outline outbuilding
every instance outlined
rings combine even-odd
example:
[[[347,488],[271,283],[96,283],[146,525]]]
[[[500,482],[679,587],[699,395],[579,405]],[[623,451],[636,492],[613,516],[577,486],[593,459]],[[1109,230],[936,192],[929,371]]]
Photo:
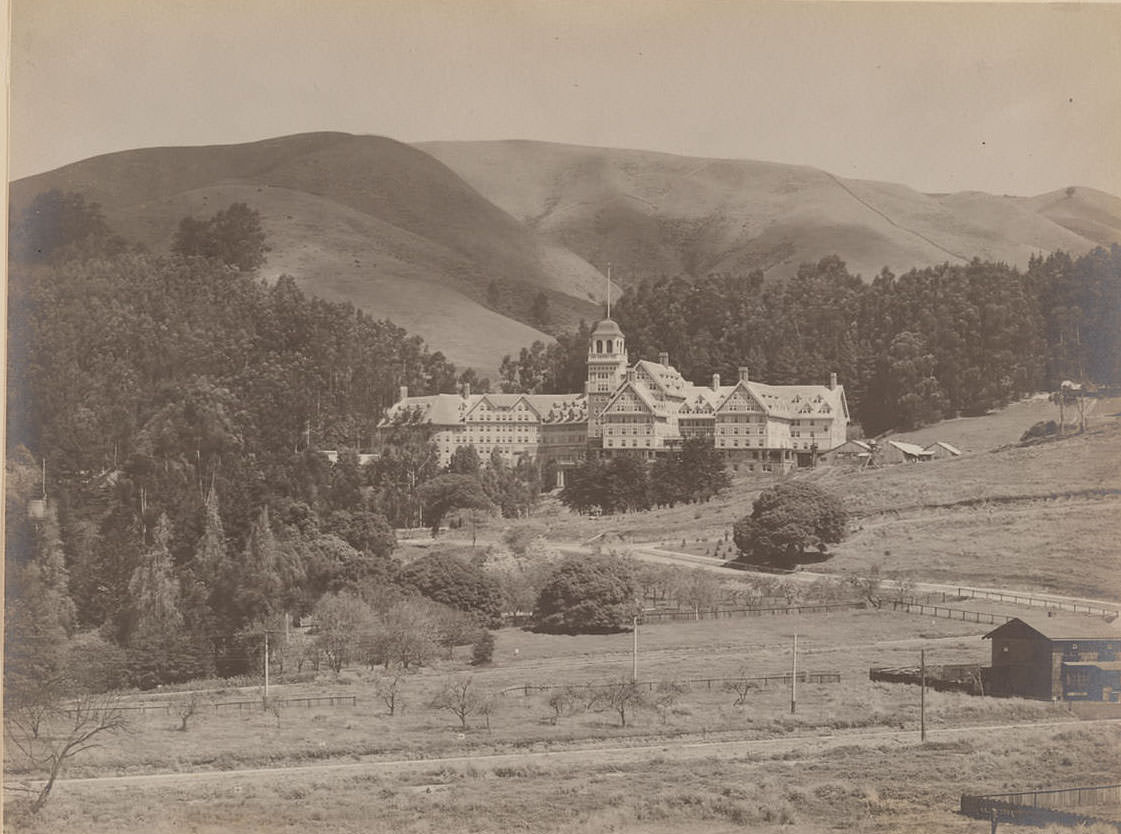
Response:
[[[876,458],[878,462],[887,464],[924,462],[934,459],[934,454],[915,444],[899,440],[889,440],[879,445],[879,450]]]
[[[941,459],[960,456],[963,453],[953,445],[943,441],[938,441],[926,447],[925,451],[930,453],[934,459]]]
[[[1033,618],[1015,618],[986,634],[983,639],[992,639],[992,666],[986,682],[986,692],[998,696],[1013,696],[1051,700],[1085,700],[1118,702],[1121,694],[1121,632],[1114,622],[1062,615]]]

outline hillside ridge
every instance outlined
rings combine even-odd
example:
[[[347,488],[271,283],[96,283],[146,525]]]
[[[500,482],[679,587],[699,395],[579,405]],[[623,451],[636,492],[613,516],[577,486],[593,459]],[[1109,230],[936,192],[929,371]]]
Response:
[[[615,283],[624,288],[650,277],[762,271],[773,281],[792,275],[801,264],[835,254],[867,281],[886,267],[896,272],[976,258],[1025,266],[1031,256],[1061,248],[1077,255],[1098,245],[1121,243],[1121,198],[1079,185],[1031,197],[996,196],[974,191],[927,195],[900,184],[846,178],[810,166],[521,140],[406,143],[380,136],[321,130],[237,144],[143,148],[100,155],[9,184],[13,217],[44,190],[76,191],[102,206],[111,228],[157,253],[167,251],[180,218],[209,216],[237,199],[260,211],[272,252],[261,277],[292,273],[307,292],[348,301],[378,317],[389,317],[456,361],[493,377],[502,355],[601,315],[607,263],[613,264]],[[540,293],[547,300],[547,317],[539,322],[533,312]]]

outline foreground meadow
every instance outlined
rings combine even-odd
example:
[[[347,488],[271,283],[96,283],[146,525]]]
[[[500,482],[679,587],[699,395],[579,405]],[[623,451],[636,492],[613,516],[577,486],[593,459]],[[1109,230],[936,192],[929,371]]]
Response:
[[[259,698],[259,689],[129,696],[129,705],[180,704],[196,697],[201,708],[182,731],[176,709],[131,712],[129,730],[75,761],[67,777],[128,777],[124,780],[64,781],[38,818],[8,820],[13,829],[33,832],[324,831],[582,831],[719,832],[750,825],[756,831],[897,830],[914,823],[929,831],[975,831],[952,814],[960,791],[1094,782],[1121,764],[1121,733],[1115,724],[1084,725],[1056,704],[927,692],[928,742],[920,744],[918,688],[868,681],[868,666],[913,664],[924,647],[930,663],[981,662],[988,648],[977,625],[881,611],[857,610],[827,614],[744,618],[641,627],[639,657],[640,681],[692,681],[668,697],[633,708],[624,726],[617,711],[571,704],[559,710],[549,702],[554,690],[525,692],[525,687],[620,681],[630,674],[634,660],[632,634],[561,637],[508,629],[499,632],[493,664],[472,668],[461,655],[404,677],[392,716],[383,697],[384,672],[355,666],[311,682],[276,686],[275,699],[352,694],[356,704],[215,709],[215,704]],[[790,668],[793,633],[799,634],[799,670],[841,672],[840,683],[799,684],[793,715],[790,685],[775,680],[737,692],[709,679],[782,673]],[[491,703],[487,711],[468,715],[466,729],[455,714],[432,705],[448,680],[466,680]]]

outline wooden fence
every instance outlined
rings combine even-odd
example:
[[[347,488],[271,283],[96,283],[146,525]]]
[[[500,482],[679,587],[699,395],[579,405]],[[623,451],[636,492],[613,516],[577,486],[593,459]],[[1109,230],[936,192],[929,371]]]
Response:
[[[866,608],[866,602],[855,602],[807,604],[801,605],[760,608],[756,607],[730,608],[704,608],[696,609],[647,611],[642,614],[640,622],[650,624],[668,621],[694,621],[704,619],[713,619],[756,616],[828,613],[834,611],[860,609]]]
[[[791,684],[791,672],[759,676],[659,680],[641,681],[637,682],[638,687],[651,691],[664,684],[673,684],[697,688],[703,687],[710,690],[716,685],[745,682],[758,684],[765,688],[771,683],[787,686]],[[520,694],[524,696],[556,690],[569,689],[608,689],[621,684],[617,682],[558,685],[525,684],[511,687],[501,690],[501,694],[506,695]],[[835,671],[806,672],[802,671],[797,673],[797,682],[802,683],[840,683],[842,673]]]
[[[298,698],[269,698],[269,705],[285,707],[292,706],[301,706],[308,708],[315,706],[356,706],[357,696],[322,696]],[[138,711],[144,714],[152,712],[170,715],[177,713],[190,704],[188,700],[170,703],[114,706],[113,709],[123,711]],[[262,708],[262,698],[257,699],[208,703],[200,701],[197,706],[200,711],[211,709],[215,711],[226,709],[249,710]],[[69,715],[75,710],[63,710]]]
[[[1116,606],[1072,600],[1062,600],[1034,597],[1029,595],[1003,591],[997,591],[959,587],[957,591],[959,597],[994,600],[1032,607],[1039,607],[1100,616],[1114,616],[1121,615],[1121,610]]]
[[[923,603],[913,599],[890,600],[891,610],[927,615],[965,622],[970,622],[996,625],[1005,623],[1015,618],[1010,616],[994,614],[990,612],[985,613]],[[883,607],[889,605],[885,600]]]
[[[962,794],[960,802],[961,813],[972,818],[1022,825],[1042,826],[1052,824],[1068,826],[1081,826],[1093,824],[1111,825],[1121,833],[1121,822],[1116,817],[1121,807],[1121,784],[983,795]],[[1072,812],[1068,810],[1073,808],[1098,809],[1113,809],[1112,819]]]

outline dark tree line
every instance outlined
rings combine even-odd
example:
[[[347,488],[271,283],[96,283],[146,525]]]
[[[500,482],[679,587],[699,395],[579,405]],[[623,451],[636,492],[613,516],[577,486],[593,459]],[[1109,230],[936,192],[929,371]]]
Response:
[[[625,293],[612,312],[625,333],[631,360],[656,358],[663,350],[687,380],[708,380],[713,373],[735,380],[740,366],[747,366],[752,379],[773,384],[824,384],[834,371],[845,386],[851,413],[870,435],[894,428],[906,430],[950,416],[979,414],[1033,391],[1055,390],[1064,379],[1111,385],[1121,384],[1121,246],[1073,258],[1063,252],[1032,258],[1024,273],[1005,264],[977,260],[965,265],[942,265],[895,275],[885,269],[868,284],[850,273],[836,256],[803,266],[785,283],[765,283],[760,274],[647,280]],[[587,327],[548,347],[538,343],[503,361],[502,382],[505,391],[582,391]]]
[[[355,448],[373,444],[376,420],[404,383],[415,393],[452,392],[459,382],[453,365],[391,322],[375,320],[352,307],[306,297],[289,276],[267,286],[250,271],[265,248],[255,211],[237,203],[208,221],[185,221],[169,258],[127,247],[83,197],[52,192],[34,201],[24,215],[13,220],[9,291],[8,424],[6,575],[7,679],[43,680],[67,665],[67,639],[84,632],[83,656],[97,657],[102,670],[125,670],[129,681],[145,685],[208,673],[241,671],[258,663],[260,630],[309,612],[322,595],[350,591],[374,600],[410,592],[391,556],[395,541],[391,524],[421,521],[417,486],[438,474],[435,450],[423,435],[390,432],[374,465],[361,466]],[[334,466],[316,448],[342,448]]]
[[[659,507],[710,500],[728,487],[730,480],[723,458],[707,439],[693,438],[685,441],[680,450],[661,456],[651,464],[637,457],[624,454],[610,458],[590,458],[566,474],[566,483],[559,496],[563,504],[578,512],[612,514],[645,510],[655,506]]]

